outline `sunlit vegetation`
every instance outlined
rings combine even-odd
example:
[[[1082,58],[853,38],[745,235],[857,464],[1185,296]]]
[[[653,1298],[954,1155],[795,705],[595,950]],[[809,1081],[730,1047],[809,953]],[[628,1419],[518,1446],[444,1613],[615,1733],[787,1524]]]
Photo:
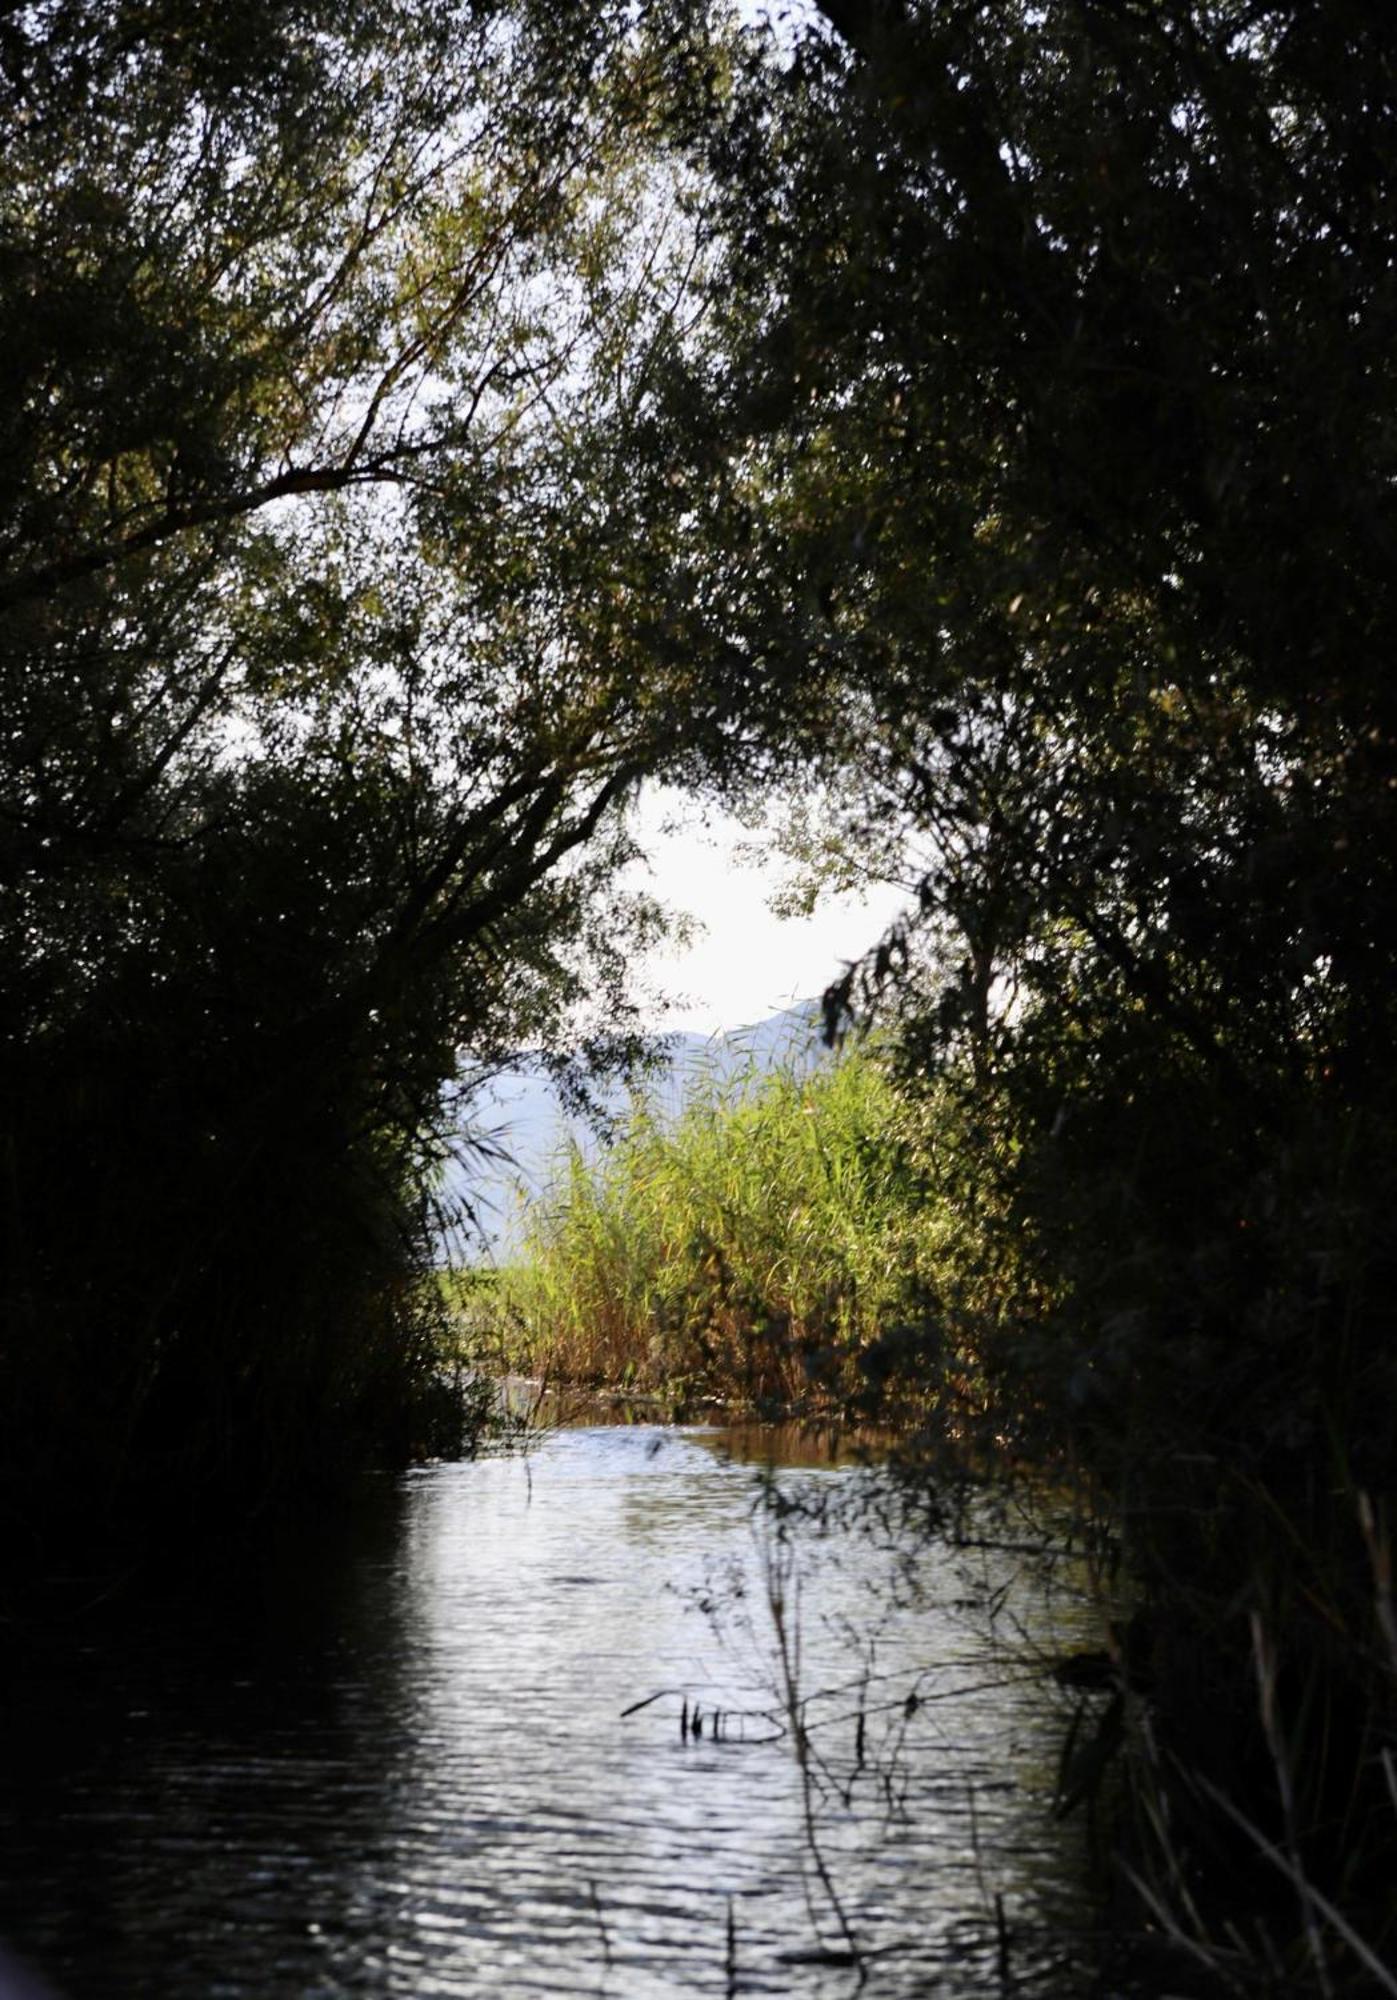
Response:
[[[570,1146],[551,1190],[532,1210],[522,1254],[492,1286],[494,1324],[516,1369],[562,1383],[630,1387],[692,1405],[702,1398],[733,1408],[788,1412],[853,1408],[863,1396],[891,1331],[915,1316],[945,1255],[948,1218],[928,1192],[926,1167],[880,1064],[862,1053],[814,1070],[781,1069],[698,1078],[677,1110],[637,1093],[613,1143],[596,1157]]]

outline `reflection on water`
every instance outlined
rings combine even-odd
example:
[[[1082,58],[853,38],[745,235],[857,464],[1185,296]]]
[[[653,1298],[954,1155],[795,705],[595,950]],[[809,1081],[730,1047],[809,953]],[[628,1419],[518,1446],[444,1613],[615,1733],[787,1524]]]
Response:
[[[530,1456],[427,1469],[391,1488],[341,1535],[287,1543],[254,1580],[199,1576],[82,1646],[31,1637],[9,1663],[0,1823],[0,1933],[67,1996],[275,2000],[332,1995],[845,1994],[854,1990],[839,1929],[811,1867],[800,1777],[785,1726],[766,1589],[771,1548],[754,1522],[752,1470],[712,1435],[599,1428],[557,1433]],[[955,1604],[968,1587],[946,1556],[922,1562],[919,1596],[905,1579],[892,1606],[872,1548],[832,1538],[804,1545],[785,1589],[798,1621],[820,1851],[869,1968],[868,1995],[979,1994],[998,1987],[997,1893],[1019,1991],[1059,1983],[1040,1939],[1072,1909],[1072,1859],[1047,1811],[1057,1740],[1035,1685],[1000,1672]],[[834,1483],[853,1475],[828,1467],[781,1476]],[[988,1558],[982,1588],[1004,1582]],[[679,1729],[697,1705],[701,1734]]]

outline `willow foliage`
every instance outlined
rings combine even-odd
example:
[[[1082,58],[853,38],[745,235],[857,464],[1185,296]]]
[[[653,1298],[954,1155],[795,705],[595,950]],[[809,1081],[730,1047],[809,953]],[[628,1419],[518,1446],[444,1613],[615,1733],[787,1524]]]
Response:
[[[6,8],[0,23],[0,326],[6,360],[0,406],[0,1295],[0,1500],[40,1542],[56,1520],[47,1469],[69,1465],[74,1510],[213,1486],[234,1513],[324,1467],[461,1442],[421,1307],[452,1082],[526,1045],[567,1051],[628,1027],[623,972],[656,912],[614,886],[629,851],[620,812],[642,773],[678,756],[680,702],[690,765],[739,753],[742,707],[665,642],[664,604],[687,530],[661,479],[666,433],[649,375],[687,336],[686,278],[699,254],[677,167],[653,143],[657,52],[624,8],[536,9],[438,0],[274,0],[214,9],[180,0]]]

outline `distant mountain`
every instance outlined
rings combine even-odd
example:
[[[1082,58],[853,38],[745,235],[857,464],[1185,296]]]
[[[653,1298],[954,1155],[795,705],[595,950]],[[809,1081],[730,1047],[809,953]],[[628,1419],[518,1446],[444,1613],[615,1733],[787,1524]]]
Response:
[[[444,1189],[449,1207],[463,1200],[474,1210],[477,1227],[468,1240],[447,1246],[451,1258],[507,1257],[517,1245],[524,1202],[543,1193],[570,1138],[591,1156],[602,1144],[588,1122],[566,1114],[548,1077],[524,1058],[517,1068],[501,1073],[472,1100],[464,1115],[461,1157],[449,1168]],[[750,1071],[756,1079],[781,1066],[814,1067],[828,1056],[819,1037],[822,1018],[819,1001],[801,1002],[760,1022],[708,1037],[686,1032],[667,1037],[663,1063],[647,1082],[665,1108],[678,1109],[691,1086],[704,1074],[731,1081]],[[601,1095],[604,1109],[618,1114],[625,1109],[627,1091],[616,1085]]]

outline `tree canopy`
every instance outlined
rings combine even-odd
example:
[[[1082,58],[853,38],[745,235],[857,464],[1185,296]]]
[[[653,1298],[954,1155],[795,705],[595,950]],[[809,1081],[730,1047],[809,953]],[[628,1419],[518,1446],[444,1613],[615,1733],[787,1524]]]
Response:
[[[0,419],[0,912],[7,1211],[5,1394],[14,1505],[61,1432],[101,1489],[172,1473],[276,1482],[289,1467],[359,1453],[375,1435],[428,1443],[441,1402],[418,1282],[431,1243],[433,1174],[451,1137],[442,1102],[462,1064],[479,1071],[525,1045],[571,1050],[628,1027],[624,969],[658,913],[614,884],[629,851],[621,810],[644,772],[740,759],[755,739],[739,682],[696,682],[683,642],[693,522],[666,474],[666,412],[649,386],[664,357],[694,338],[692,275],[704,249],[677,158],[664,159],[652,112],[662,53],[621,9],[537,10],[440,0],[305,0],[216,10],[169,0],[109,7],[6,10],[0,37],[6,156],[0,190],[0,311],[7,379]]]
[[[761,535],[735,560],[765,564],[788,591],[781,629],[751,642],[802,651],[827,707],[809,750],[836,819],[812,836],[863,866],[922,860],[913,912],[827,1000],[833,1023],[880,1006],[902,1021],[906,1079],[958,1080],[967,1109],[951,1172],[976,1236],[988,1220],[1003,1246],[996,1300],[976,1306],[990,1436],[1072,1451],[1104,1482],[1145,1594],[1155,1597],[1160,1740],[1304,1850],[1329,1881],[1377,1883],[1391,1849],[1347,1836],[1376,1805],[1366,1774],[1393,1713],[1373,1506],[1392,1486],[1397,1357],[1391,1331],[1397,746],[1392,688],[1395,49],[1382,10],[1227,0],[988,7],[909,0],[823,0],[779,33],[755,34],[702,144],[723,200],[732,342],[727,405],[760,500]],[[1288,1834],[1255,1685],[1274,1644],[1286,1657]],[[956,1361],[965,1300],[933,1298],[911,1366]],[[1209,1840],[1180,1790],[1172,1806],[1204,1855]]]

